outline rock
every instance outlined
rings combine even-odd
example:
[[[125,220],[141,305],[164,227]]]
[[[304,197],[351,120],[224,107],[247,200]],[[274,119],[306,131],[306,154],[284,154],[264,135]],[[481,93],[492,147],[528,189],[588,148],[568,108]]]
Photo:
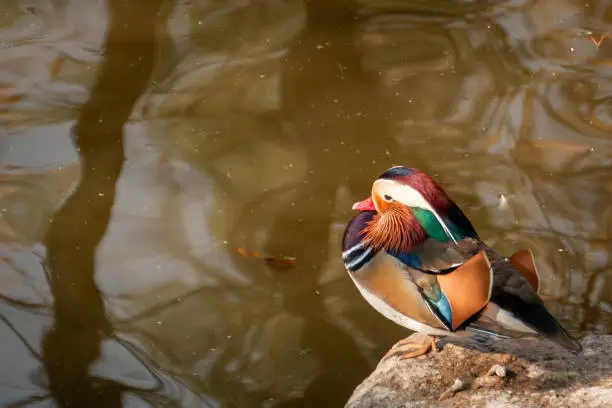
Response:
[[[470,338],[445,338],[438,341],[439,351],[416,358],[401,360],[397,357],[382,360],[371,375],[357,387],[347,403],[345,408],[474,407],[500,408],[545,407],[609,407],[612,400],[612,335],[599,335],[591,334],[580,340],[584,350],[578,354],[571,353],[551,343],[534,339],[506,340],[476,337]],[[413,333],[413,337],[424,336]]]

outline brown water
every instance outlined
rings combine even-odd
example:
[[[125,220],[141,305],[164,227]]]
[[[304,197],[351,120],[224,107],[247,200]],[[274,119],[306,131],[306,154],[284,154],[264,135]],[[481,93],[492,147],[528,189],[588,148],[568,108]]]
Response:
[[[0,6],[0,365],[0,402],[3,406],[140,407],[146,406],[281,407],[340,407],[391,344],[409,333],[374,312],[357,292],[340,263],[340,239],[354,201],[365,197],[375,176],[395,163],[418,167],[441,180],[474,223],[483,238],[504,253],[531,246],[536,255],[549,308],[573,333],[612,332],[611,230],[612,226],[612,40],[601,36],[612,31],[612,7],[609,2],[554,0],[510,1],[240,1],[4,0]],[[294,269],[276,269],[237,253],[237,248],[296,259]]]

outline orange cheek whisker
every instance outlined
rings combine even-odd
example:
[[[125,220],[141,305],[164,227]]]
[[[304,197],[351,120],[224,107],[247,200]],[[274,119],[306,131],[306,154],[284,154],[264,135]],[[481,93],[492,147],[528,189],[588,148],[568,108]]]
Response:
[[[382,213],[377,215],[367,226],[363,231],[365,235],[365,239],[369,241],[371,246],[378,250],[383,249],[393,251],[401,251],[408,252],[412,247],[421,242],[426,238],[426,234],[408,207],[400,205],[390,207]]]

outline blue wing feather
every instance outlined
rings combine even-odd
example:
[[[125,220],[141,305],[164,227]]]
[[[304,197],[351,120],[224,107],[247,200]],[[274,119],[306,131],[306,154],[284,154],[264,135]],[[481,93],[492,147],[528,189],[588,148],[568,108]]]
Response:
[[[422,263],[418,255],[409,252],[395,251],[386,251],[391,255],[398,259],[404,264],[409,267],[419,270],[422,268]]]
[[[448,328],[453,328],[452,312],[450,304],[445,294],[442,291],[441,295],[442,295],[438,301],[432,301],[426,297],[425,297],[431,305],[435,308],[438,313],[438,316],[443,319]]]

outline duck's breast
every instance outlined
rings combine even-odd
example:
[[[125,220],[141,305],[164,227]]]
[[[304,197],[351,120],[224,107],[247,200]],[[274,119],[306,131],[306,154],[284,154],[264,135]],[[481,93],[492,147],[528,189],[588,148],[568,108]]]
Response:
[[[397,259],[383,251],[374,255],[369,262],[358,270],[348,273],[364,298],[382,315],[400,325],[415,331],[431,335],[446,335],[451,334],[432,311],[408,273]]]

